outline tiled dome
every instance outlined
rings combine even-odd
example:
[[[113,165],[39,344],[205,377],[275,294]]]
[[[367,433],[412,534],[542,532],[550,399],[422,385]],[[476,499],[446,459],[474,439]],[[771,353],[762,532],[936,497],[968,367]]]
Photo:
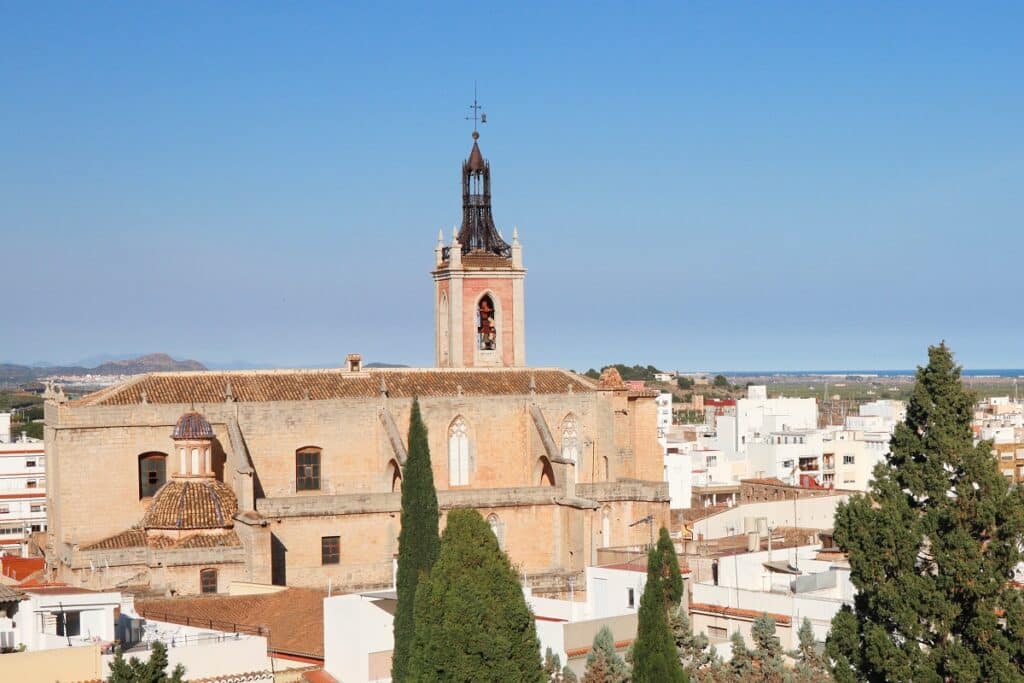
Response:
[[[204,479],[172,479],[157,492],[142,521],[142,528],[147,529],[165,529],[176,530],[228,528],[233,526],[233,517],[238,511],[237,500],[232,490],[221,481],[210,478]]]
[[[202,414],[195,411],[191,411],[183,414],[178,420],[172,433],[171,438],[177,440],[212,439],[215,437],[211,426]]]

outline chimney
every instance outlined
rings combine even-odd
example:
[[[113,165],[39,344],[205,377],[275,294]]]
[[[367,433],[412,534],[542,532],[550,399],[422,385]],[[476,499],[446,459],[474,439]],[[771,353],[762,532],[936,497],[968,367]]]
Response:
[[[360,372],[362,365],[362,359],[360,354],[356,353],[351,353],[347,355],[347,368],[349,372]]]

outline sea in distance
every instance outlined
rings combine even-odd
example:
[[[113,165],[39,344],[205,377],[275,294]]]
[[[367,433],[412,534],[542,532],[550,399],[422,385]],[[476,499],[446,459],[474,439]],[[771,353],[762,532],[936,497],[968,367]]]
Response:
[[[766,370],[758,371],[718,371],[722,374],[733,377],[765,377],[769,376],[788,377],[891,377],[914,376],[916,369],[875,370],[865,369],[855,369],[853,370],[827,370],[781,371]],[[962,370],[962,376],[981,378],[986,377],[1009,378],[1024,378],[1024,369],[966,369]]]

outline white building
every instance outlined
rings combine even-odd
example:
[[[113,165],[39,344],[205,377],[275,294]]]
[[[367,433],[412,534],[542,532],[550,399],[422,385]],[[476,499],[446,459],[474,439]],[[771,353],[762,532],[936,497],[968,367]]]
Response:
[[[646,580],[645,559],[634,562],[586,568],[586,601],[551,599],[534,596],[529,588],[524,588],[524,596],[534,615],[541,656],[549,648],[580,677],[584,674],[586,658],[595,636],[602,626],[608,626],[616,643],[623,643],[623,651],[636,637],[639,603]],[[392,590],[330,597],[324,599],[324,671],[347,683],[383,682],[390,681],[393,645],[393,617],[397,596]],[[684,581],[689,579],[686,571]]]
[[[782,550],[741,553],[719,558],[716,580],[692,583],[691,621],[695,632],[705,632],[724,658],[730,658],[729,638],[738,630],[752,647],[749,635],[749,619],[741,619],[736,616],[751,616],[765,612],[786,617],[790,628],[778,630],[784,648],[796,646],[796,632],[805,617],[810,620],[816,641],[824,643],[834,616],[844,604],[852,605],[855,590],[850,580],[849,567],[844,560],[820,555],[821,545],[810,545]]]
[[[47,515],[46,508],[45,452],[42,441],[22,437],[19,441],[0,443],[0,553],[26,555],[26,545],[31,533],[45,531]]]
[[[673,395],[669,392],[661,392],[655,400],[656,405],[657,435],[663,447],[665,446],[665,440],[672,425],[672,409]]]
[[[117,592],[97,592],[69,586],[44,586],[16,589],[21,595],[15,603],[5,603],[14,606],[5,617],[0,617],[0,643],[10,647],[24,645],[27,650],[32,651],[90,645],[98,642],[112,644],[115,639],[115,613],[121,605],[121,594]]]

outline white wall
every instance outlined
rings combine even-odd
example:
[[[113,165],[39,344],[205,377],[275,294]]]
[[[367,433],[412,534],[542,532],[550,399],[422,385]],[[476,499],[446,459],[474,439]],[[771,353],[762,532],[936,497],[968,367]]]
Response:
[[[702,534],[705,539],[721,538],[743,532],[745,518],[765,517],[769,527],[801,527],[811,529],[829,529],[834,527],[834,517],[836,505],[849,499],[849,494],[838,494],[797,500],[760,502],[743,504],[719,512],[694,522],[694,533]]]
[[[664,478],[669,484],[670,505],[671,509],[683,509],[691,507],[693,478],[693,456],[691,452],[666,454],[664,458]]]
[[[362,683],[368,681],[369,667],[367,655],[371,653],[392,650],[394,646],[393,635],[393,616],[373,604],[373,599],[357,594],[350,594],[324,598],[324,670],[344,683]]]
[[[641,593],[646,582],[646,572],[598,567],[586,567],[588,611],[593,617],[598,618],[630,613],[638,611]],[[629,589],[633,589],[633,607],[629,605]]]

